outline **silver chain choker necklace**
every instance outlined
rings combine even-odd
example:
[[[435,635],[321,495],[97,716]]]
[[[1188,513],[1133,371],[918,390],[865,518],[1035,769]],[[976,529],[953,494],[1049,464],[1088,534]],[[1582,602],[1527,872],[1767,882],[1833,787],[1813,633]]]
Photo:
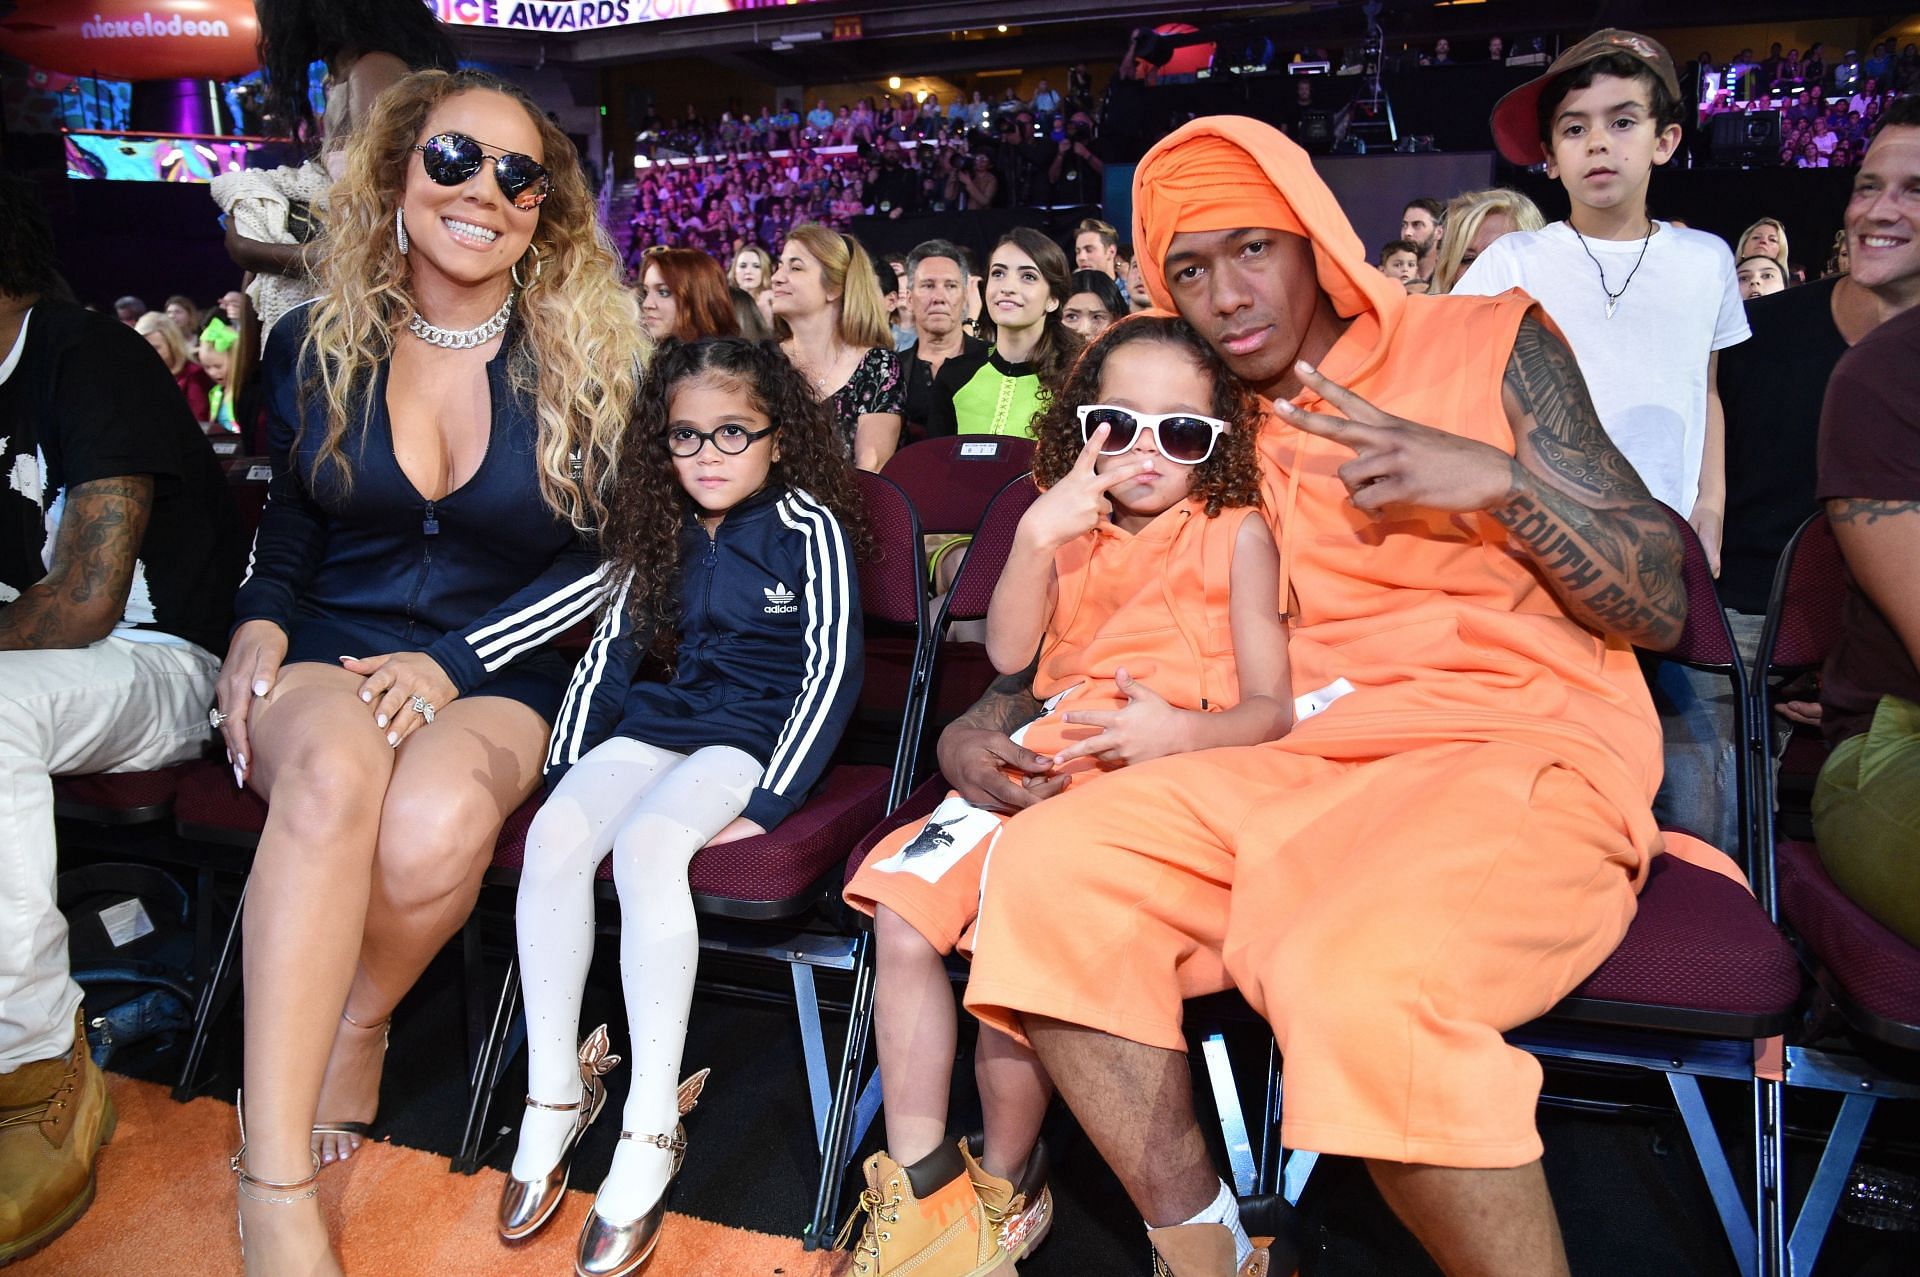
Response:
[[[414,336],[429,344],[452,350],[468,350],[487,343],[504,331],[509,321],[514,303],[514,294],[510,291],[502,305],[494,315],[477,327],[461,330],[442,328],[428,322],[417,313],[409,320],[408,329]]]

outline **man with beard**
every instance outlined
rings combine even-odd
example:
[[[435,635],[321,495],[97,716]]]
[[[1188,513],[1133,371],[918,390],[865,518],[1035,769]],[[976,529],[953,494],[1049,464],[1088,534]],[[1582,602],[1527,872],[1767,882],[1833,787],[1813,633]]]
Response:
[[[1659,727],[1631,645],[1670,647],[1686,621],[1680,543],[1666,517],[1605,436],[1566,344],[1524,293],[1481,298],[1411,296],[1377,271],[1304,152],[1264,123],[1222,116],[1186,125],[1150,150],[1135,175],[1135,243],[1153,300],[1180,313],[1275,410],[1262,433],[1263,506],[1279,540],[1295,682],[1330,704],[1277,742],[1147,762],[1019,813],[994,849],[966,1006],[984,1021],[1028,1041],[1146,1220],[1157,1259],[1177,1277],[1265,1273],[1267,1257],[1249,1244],[1193,1116],[1181,1001],[1236,985],[1272,1026],[1285,1059],[1284,1145],[1364,1159],[1387,1201],[1449,1273],[1566,1274],[1534,1120],[1541,1068],[1500,1035],[1551,1008],[1617,947],[1660,839],[1650,809],[1660,770]],[[1040,760],[1003,736],[1036,710],[1019,677],[997,687],[940,739],[942,770],[968,800],[1020,809],[1058,787]],[[1102,732],[1126,733],[1130,710],[1087,717]]]
[[[1418,197],[1408,203],[1403,211],[1400,238],[1413,244],[1419,252],[1418,280],[1431,281],[1439,245],[1444,234],[1445,204],[1433,197]]]

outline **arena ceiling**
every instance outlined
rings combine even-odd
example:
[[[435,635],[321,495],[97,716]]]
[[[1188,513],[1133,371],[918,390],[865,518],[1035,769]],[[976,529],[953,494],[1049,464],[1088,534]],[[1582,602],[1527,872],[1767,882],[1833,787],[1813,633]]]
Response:
[[[513,64],[600,67],[663,59],[706,58],[773,84],[818,83],[886,76],[978,71],[1023,63],[1111,62],[1119,57],[1131,28],[1170,21],[1259,32],[1281,45],[1350,45],[1365,36],[1364,0],[1315,0],[1286,4],[1240,0],[1181,6],[1162,0],[1025,0],[831,0],[611,27],[582,33],[542,33],[458,28],[461,47],[478,59]],[[1378,4],[1380,21],[1390,42],[1562,30],[1617,26],[1633,28],[1733,24],[1870,15],[1874,9],[1848,0],[1480,0],[1409,3]],[[835,39],[835,27],[856,20],[858,37]]]

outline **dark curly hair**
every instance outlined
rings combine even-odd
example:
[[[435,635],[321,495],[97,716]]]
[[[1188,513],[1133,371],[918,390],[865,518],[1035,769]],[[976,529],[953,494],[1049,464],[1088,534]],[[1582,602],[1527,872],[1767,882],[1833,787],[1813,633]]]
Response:
[[[634,417],[607,497],[608,517],[602,531],[602,551],[620,577],[633,572],[628,607],[637,624],[655,629],[654,654],[669,658],[676,639],[681,563],[680,536],[691,516],[690,503],[677,478],[665,442],[673,391],[689,378],[706,377],[737,383],[777,429],[772,439],[780,451],[767,484],[803,490],[831,510],[852,543],[857,558],[869,552],[855,474],[828,408],[814,400],[809,384],[773,343],[726,337],[683,342],[670,337],[659,345],[636,400]]]
[[[1033,461],[1033,478],[1043,490],[1060,481],[1072,469],[1085,445],[1077,415],[1078,405],[1101,402],[1100,385],[1105,362],[1117,350],[1134,342],[1153,341],[1185,351],[1208,376],[1214,388],[1209,415],[1230,423],[1207,460],[1193,467],[1191,495],[1204,501],[1207,517],[1217,517],[1224,509],[1260,505],[1260,474],[1256,443],[1263,419],[1257,396],[1235,377],[1212,347],[1183,319],[1140,314],[1117,323],[1089,344],[1071,371],[1062,390],[1034,422],[1037,445]]]
[[[427,5],[389,0],[255,0],[259,31],[257,49],[267,90],[266,107],[290,134],[312,142],[319,132],[308,94],[308,68],[316,60],[331,64],[346,50],[392,54],[414,71],[434,68],[453,72],[458,66],[458,55],[448,33]]]

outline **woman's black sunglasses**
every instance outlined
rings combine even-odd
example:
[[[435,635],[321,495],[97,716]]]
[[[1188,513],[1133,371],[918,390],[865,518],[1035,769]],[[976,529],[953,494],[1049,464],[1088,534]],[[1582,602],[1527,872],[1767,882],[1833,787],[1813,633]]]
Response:
[[[421,153],[426,174],[435,183],[444,186],[456,186],[470,180],[490,157],[493,161],[495,178],[502,193],[516,209],[529,210],[539,207],[551,191],[551,175],[541,164],[527,155],[504,151],[496,156],[487,156],[485,144],[462,133],[445,131],[412,148]]]

